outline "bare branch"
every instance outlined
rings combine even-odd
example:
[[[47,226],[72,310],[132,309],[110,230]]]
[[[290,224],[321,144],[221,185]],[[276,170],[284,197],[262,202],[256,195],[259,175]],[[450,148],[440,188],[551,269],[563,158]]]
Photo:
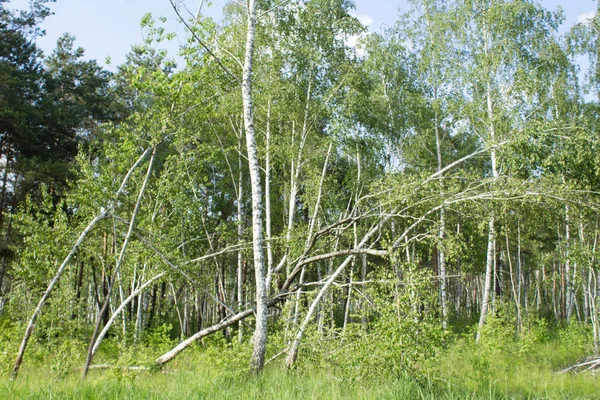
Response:
[[[169,0],[171,4],[173,9],[177,15],[179,19],[185,26],[192,35],[201,46],[212,56],[223,70],[232,78],[239,84],[241,85],[242,81],[236,76],[231,72],[230,72],[228,68],[224,66],[219,57],[216,56],[204,42],[194,31],[185,20],[174,3],[173,0]]]

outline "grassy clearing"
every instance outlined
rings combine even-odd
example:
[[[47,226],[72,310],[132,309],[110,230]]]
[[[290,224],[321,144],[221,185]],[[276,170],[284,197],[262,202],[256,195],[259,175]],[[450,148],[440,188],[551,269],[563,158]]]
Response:
[[[34,346],[17,382],[7,381],[11,357],[3,357],[0,372],[0,399],[505,399],[600,399],[600,376],[589,374],[559,374],[555,373],[590,352],[588,332],[585,327],[574,325],[565,329],[550,329],[543,323],[530,327],[519,341],[514,341],[514,332],[510,326],[491,318],[482,342],[476,347],[471,334],[455,337],[437,357],[421,362],[410,372],[400,372],[376,363],[353,365],[349,360],[363,360],[375,356],[369,347],[343,347],[341,351],[348,352],[342,358],[325,357],[326,341],[321,341],[318,348],[308,340],[300,356],[300,361],[294,370],[285,370],[281,356],[268,364],[264,374],[256,376],[250,374],[247,367],[250,351],[249,345],[229,344],[217,338],[182,354],[162,372],[134,371],[123,369],[93,370],[85,382],[79,381],[80,368],[83,363],[82,343],[52,347]],[[118,365],[148,365],[155,355],[171,345],[161,339],[152,345],[133,350],[120,348],[116,342],[108,341],[96,363],[113,363],[118,358]],[[269,353],[276,354],[282,345],[274,336]],[[392,360],[396,346],[388,346],[389,353],[380,360]]]
[[[197,368],[172,374],[135,373],[116,371],[94,372],[86,382],[81,383],[75,374],[60,380],[52,378],[43,370],[28,371],[18,382],[9,382],[3,379],[0,384],[0,398],[7,399],[215,399],[422,399],[531,399],[535,398],[554,399],[597,399],[600,381],[595,377],[563,375],[559,377],[537,371],[533,374],[520,368],[503,380],[492,378],[478,383],[476,387],[460,386],[460,383],[435,379],[420,384],[408,377],[394,380],[365,382],[360,380],[342,379],[324,370],[308,370],[287,372],[274,365],[258,378],[249,374],[234,376],[226,373],[218,374],[207,368]],[[516,382],[508,383],[516,376],[522,376]]]
[[[459,341],[445,352],[429,369],[428,375],[416,379],[407,374],[401,377],[344,376],[334,367],[302,365],[292,371],[287,371],[276,361],[268,365],[265,373],[258,377],[247,373],[245,354],[235,359],[233,350],[221,349],[221,358],[217,359],[218,350],[203,351],[196,349],[175,362],[163,373],[156,373],[116,369],[92,371],[90,377],[82,384],[77,370],[61,378],[57,378],[55,371],[38,367],[25,368],[18,381],[10,383],[5,375],[0,379],[0,398],[5,399],[258,399],[509,399],[597,399],[600,394],[600,377],[586,374],[576,375],[571,374],[559,375],[555,372],[566,359],[577,355],[567,354],[553,341],[535,346],[534,350],[523,352],[515,347],[496,354],[481,350],[474,351],[468,344]]]
[[[125,372],[117,370],[92,373],[87,382],[81,383],[74,374],[60,380],[51,378],[42,370],[30,370],[15,383],[4,380],[0,383],[0,398],[38,399],[43,398],[66,399],[329,399],[418,398],[423,390],[416,382],[408,379],[388,382],[384,385],[344,380],[323,370],[299,370],[288,372],[283,370],[278,366],[271,366],[259,378],[248,373],[240,374],[215,370],[205,366],[186,371],[180,371],[168,374],[143,372],[139,373]]]

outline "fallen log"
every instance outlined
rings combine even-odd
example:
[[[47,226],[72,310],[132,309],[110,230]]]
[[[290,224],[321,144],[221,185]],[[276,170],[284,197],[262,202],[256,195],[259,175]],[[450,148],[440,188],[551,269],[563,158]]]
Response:
[[[588,357],[583,360],[581,360],[574,364],[560,371],[561,375],[568,372],[578,373],[596,371],[600,370],[600,357],[596,356],[592,357]]]
[[[163,365],[169,362],[185,349],[197,341],[207,336],[222,330],[254,314],[255,309],[251,308],[227,318],[223,321],[208,328],[202,330],[191,336],[168,352],[161,356],[155,360],[155,366],[160,368]],[[277,297],[268,301],[268,307],[273,307],[286,298],[291,292],[278,295]]]

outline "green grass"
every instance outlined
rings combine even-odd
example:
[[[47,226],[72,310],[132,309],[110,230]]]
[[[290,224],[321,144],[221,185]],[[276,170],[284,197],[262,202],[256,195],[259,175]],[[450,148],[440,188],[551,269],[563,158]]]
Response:
[[[188,350],[166,367],[163,372],[132,371],[123,369],[93,370],[85,382],[81,382],[79,375],[83,354],[64,350],[41,357],[42,351],[33,351],[16,382],[10,382],[7,376],[8,364],[3,367],[0,377],[0,399],[470,399],[600,399],[600,376],[589,374],[557,374],[558,371],[589,352],[585,332],[575,327],[549,334],[552,330],[541,329],[518,342],[511,340],[509,332],[501,333],[502,326],[490,321],[490,330],[480,345],[476,347],[470,335],[456,339],[437,357],[419,366],[419,371],[396,376],[382,367],[375,372],[337,364],[322,357],[314,357],[307,342],[296,368],[290,371],[283,367],[281,357],[268,364],[263,374],[256,376],[249,373],[247,366],[250,350],[248,346],[220,344],[216,341]],[[110,362],[120,353],[119,365],[147,364],[158,351],[156,348],[144,348],[138,354],[120,352],[107,343],[108,353],[99,356],[97,363]],[[346,358],[352,359],[351,351],[361,350],[349,350]]]
[[[561,369],[574,363],[581,355],[576,351],[569,353],[555,342],[555,341],[536,345],[534,349],[523,353],[517,346],[505,346],[499,351],[474,350],[464,344],[457,344],[441,357],[439,364],[434,375],[439,377],[461,392],[475,394],[477,398],[538,399],[600,399],[600,376],[587,373],[582,374],[558,373]]]
[[[441,358],[437,375],[416,380],[407,375],[400,378],[343,378],[335,374],[335,369],[314,368],[304,365],[292,371],[287,371],[278,364],[269,365],[261,376],[254,376],[245,370],[240,370],[237,362],[219,365],[211,364],[210,357],[185,356],[163,373],[135,372],[117,369],[92,372],[85,382],[80,382],[78,370],[60,379],[51,370],[39,368],[24,368],[17,382],[11,382],[5,377],[0,378],[0,399],[350,399],[538,399],[597,399],[600,395],[600,378],[592,375],[558,375],[554,372],[552,364],[540,363],[528,357],[516,358],[514,368],[508,368],[507,360],[500,358],[498,365],[485,367],[479,365],[475,354],[467,355],[457,345]],[[484,368],[483,373],[476,368]]]
[[[75,374],[61,380],[52,379],[42,370],[27,371],[16,382],[0,381],[0,398],[5,399],[179,399],[372,399],[419,398],[422,390],[414,381],[406,380],[387,382],[383,385],[343,380],[325,371],[285,371],[278,366],[269,367],[259,378],[248,373],[240,374],[214,371],[207,366],[167,374],[163,373],[137,373],[114,371],[95,372],[82,384]]]

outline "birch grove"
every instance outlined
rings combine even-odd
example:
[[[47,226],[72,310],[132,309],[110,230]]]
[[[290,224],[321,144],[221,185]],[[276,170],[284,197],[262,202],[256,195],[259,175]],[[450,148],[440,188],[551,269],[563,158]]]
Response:
[[[27,363],[26,348],[57,336],[74,337],[89,345],[81,377],[86,378],[95,358],[109,359],[108,345],[135,348],[162,336],[166,347],[152,349],[151,368],[164,368],[193,344],[199,352],[221,339],[235,351],[248,348],[250,370],[259,373],[271,361],[293,368],[304,358],[342,359],[341,349],[354,346],[384,363],[412,370],[460,331],[479,347],[500,322],[511,326],[515,340],[523,340],[534,325],[582,326],[591,331],[596,352],[600,342],[600,274],[598,268],[598,160],[597,101],[584,97],[574,59],[580,54],[595,58],[598,17],[562,36],[559,32],[561,15],[529,0],[413,0],[395,25],[380,33],[369,32],[353,14],[353,3],[344,0],[266,1],[229,2],[223,23],[189,11],[186,2],[169,1],[182,28],[179,66],[157,47],[169,37],[160,20],[147,15],[142,22],[148,45],[134,51],[114,79],[123,86],[120,100],[132,111],[119,122],[102,124],[73,161],[74,179],[62,198],[42,184],[39,202],[31,196],[11,210],[11,228],[20,234],[14,257],[0,275],[0,315],[8,313],[25,332],[12,369],[13,380]]]

